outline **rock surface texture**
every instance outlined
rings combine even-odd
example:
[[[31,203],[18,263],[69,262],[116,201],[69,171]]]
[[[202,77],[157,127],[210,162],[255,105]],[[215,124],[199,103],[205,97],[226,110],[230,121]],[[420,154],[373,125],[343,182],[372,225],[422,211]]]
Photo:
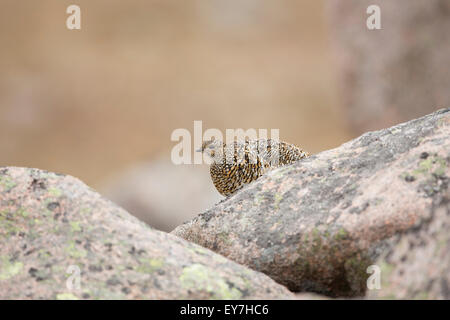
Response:
[[[367,269],[384,252],[393,247],[395,238],[400,234],[412,230],[429,218],[437,204],[448,190],[450,151],[450,109],[443,109],[427,116],[383,130],[367,133],[337,148],[311,156],[292,165],[273,170],[224,201],[190,221],[176,228],[172,233],[188,240],[215,251],[239,263],[266,274],[293,291],[311,291],[332,296],[362,296],[366,293]],[[410,279],[399,278],[404,284]]]
[[[179,238],[150,228],[73,177],[60,175],[36,169],[5,167],[0,169],[0,299],[230,299],[284,299],[295,298],[292,293],[263,274],[250,270],[208,250]]]
[[[447,189],[446,194],[435,204],[429,215],[404,235],[398,236],[393,247],[382,255],[376,264],[380,266],[381,271],[381,283],[380,290],[372,290],[368,292],[368,299],[450,299],[450,233],[450,193]]]

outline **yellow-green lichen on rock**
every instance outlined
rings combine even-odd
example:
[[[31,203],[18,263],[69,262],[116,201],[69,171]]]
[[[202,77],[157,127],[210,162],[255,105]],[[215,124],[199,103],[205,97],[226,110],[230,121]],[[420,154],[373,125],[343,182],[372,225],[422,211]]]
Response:
[[[214,270],[200,264],[194,264],[184,268],[180,278],[180,282],[185,289],[203,290],[211,294],[211,299],[239,299],[242,297],[242,293],[235,287],[230,287],[224,279]]]
[[[19,261],[11,261],[9,257],[4,256],[0,256],[0,280],[6,280],[11,278],[21,273],[23,268],[23,263]]]

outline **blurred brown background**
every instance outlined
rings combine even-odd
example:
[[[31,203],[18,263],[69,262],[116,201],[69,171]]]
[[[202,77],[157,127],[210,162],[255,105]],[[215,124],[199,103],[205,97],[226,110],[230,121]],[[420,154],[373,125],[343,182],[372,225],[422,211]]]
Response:
[[[326,10],[326,1],[264,0],[207,0],[98,1],[2,0],[0,15],[0,165],[35,167],[73,175],[103,192],[141,218],[152,211],[163,217],[144,220],[159,228],[167,230],[189,216],[196,214],[219,199],[217,193],[206,196],[211,200],[199,205],[185,205],[184,198],[196,203],[205,196],[206,189],[216,192],[208,178],[207,168],[190,166],[176,167],[167,162],[174,143],[170,141],[170,133],[177,128],[193,129],[193,120],[203,120],[203,128],[280,128],[280,139],[302,146],[313,153],[334,147],[357,135],[358,131],[349,124],[347,109],[338,101],[352,102],[338,95],[342,79],[332,49],[332,39],[344,48],[350,48],[345,41],[354,37],[343,37],[336,20],[336,3]],[[71,3],[81,6],[81,30],[68,30],[65,25],[67,8]],[[362,25],[356,25],[356,32],[367,34],[365,8],[353,14],[361,17]],[[135,201],[124,194],[138,194],[140,189],[146,203],[126,204]],[[176,222],[166,223],[164,216],[177,216]],[[197,186],[192,186],[192,180],[203,181]],[[418,113],[401,118],[413,118]]]
[[[201,1],[154,0],[150,1],[75,1],[82,9],[82,30],[68,30],[65,25],[66,9],[73,1],[8,1],[3,1],[0,16],[0,37],[2,41],[0,87],[0,164],[5,165],[30,166],[71,174],[94,186],[98,186],[105,178],[138,160],[144,160],[161,153],[169,153],[171,147],[170,134],[176,128],[193,129],[193,120],[203,120],[204,128],[279,128],[282,139],[301,145],[314,152],[335,146],[349,138],[336,111],[336,94],[321,1],[257,1],[253,0]]]

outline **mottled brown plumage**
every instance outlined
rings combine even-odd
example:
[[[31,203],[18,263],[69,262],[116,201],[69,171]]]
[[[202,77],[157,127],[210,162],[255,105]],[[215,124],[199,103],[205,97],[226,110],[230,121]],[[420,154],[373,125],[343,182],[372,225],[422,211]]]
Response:
[[[260,139],[256,140],[237,141],[229,145],[217,140],[210,140],[203,143],[200,151],[208,155],[212,161],[210,168],[211,178],[218,192],[225,196],[228,196],[234,193],[245,185],[257,179],[271,169],[292,163],[308,156],[310,154],[295,146],[281,141],[277,141],[270,139]]]

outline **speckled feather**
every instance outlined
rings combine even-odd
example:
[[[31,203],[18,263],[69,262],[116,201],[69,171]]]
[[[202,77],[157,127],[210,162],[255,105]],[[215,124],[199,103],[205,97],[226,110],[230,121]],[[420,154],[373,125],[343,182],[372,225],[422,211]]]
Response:
[[[203,143],[201,151],[207,154],[213,161],[210,167],[210,172],[212,181],[218,192],[225,196],[230,196],[245,185],[257,179],[268,171],[275,168],[292,163],[309,156],[309,153],[291,144],[285,142],[268,139],[260,139],[256,140],[236,141],[232,145],[227,145],[220,141],[209,140]]]

